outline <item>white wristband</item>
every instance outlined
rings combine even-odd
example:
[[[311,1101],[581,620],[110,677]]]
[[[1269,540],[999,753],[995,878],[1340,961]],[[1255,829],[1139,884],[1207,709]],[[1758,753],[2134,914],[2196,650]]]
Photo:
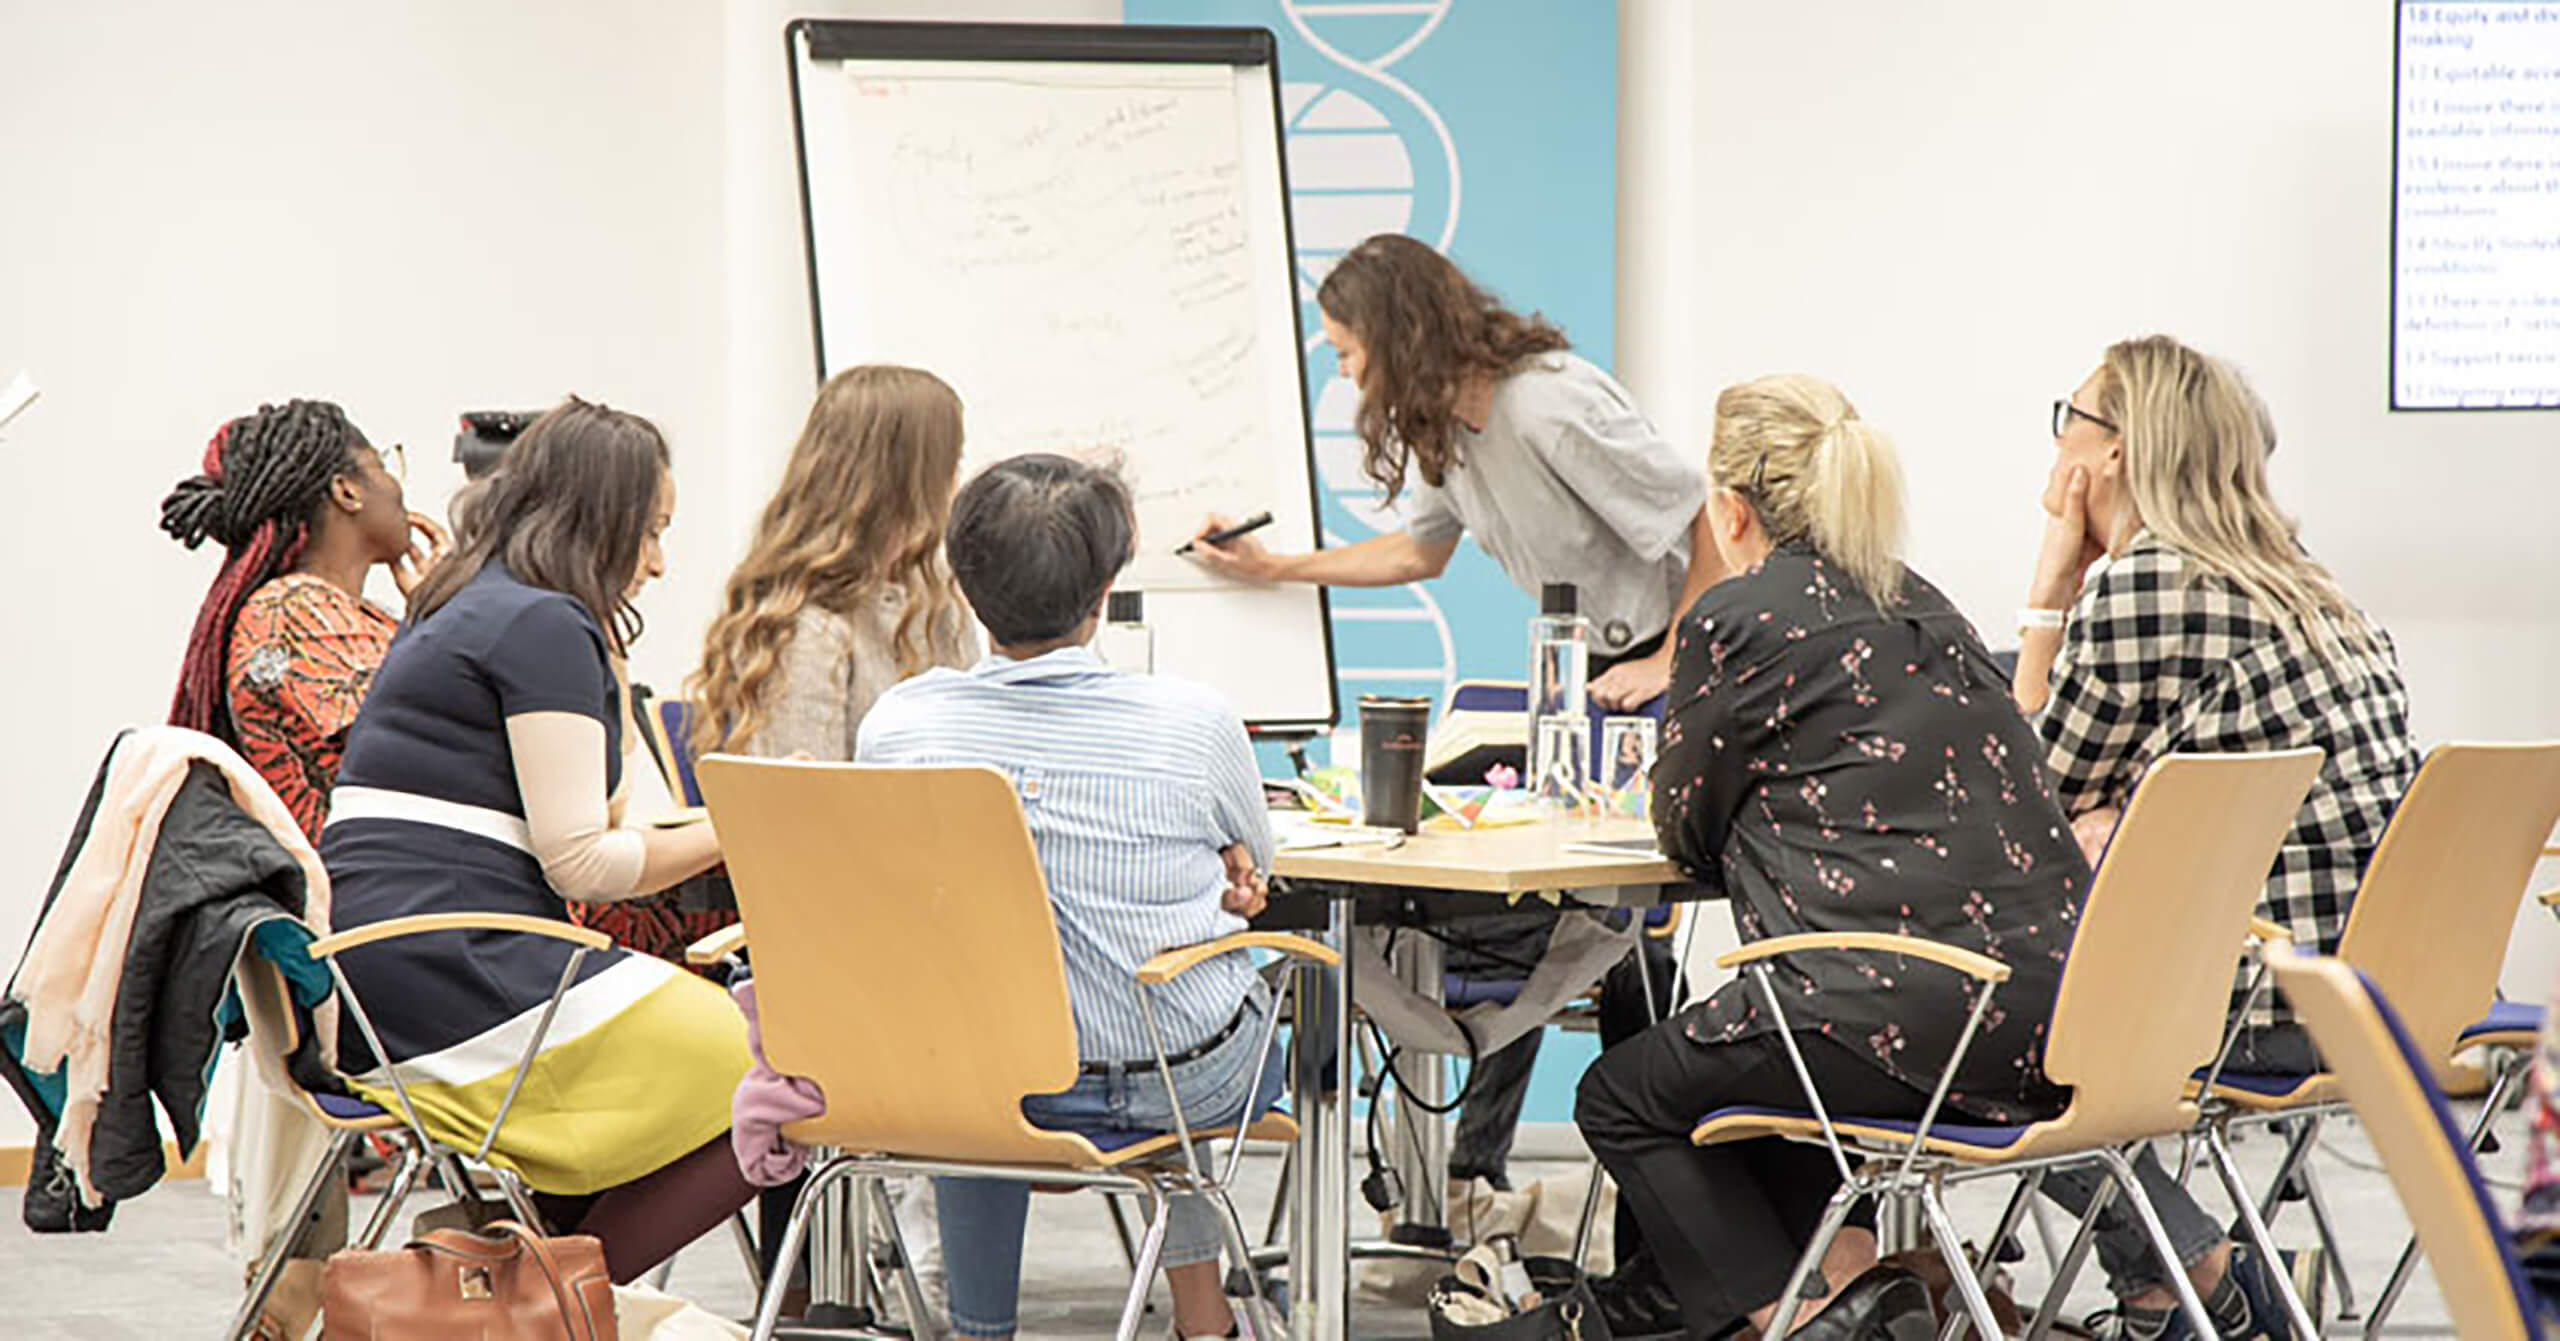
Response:
[[[2066,624],[2066,612],[2060,609],[2025,607],[2017,611],[2017,627],[2021,630],[2061,630]]]

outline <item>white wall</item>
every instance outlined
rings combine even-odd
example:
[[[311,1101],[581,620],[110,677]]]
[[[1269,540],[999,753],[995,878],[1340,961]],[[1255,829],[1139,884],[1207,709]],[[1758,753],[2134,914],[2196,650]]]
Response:
[[[546,405],[570,390],[652,416],[672,440],[681,495],[666,581],[642,601],[651,630],[634,651],[637,675],[671,683],[691,664],[718,588],[814,391],[780,34],[789,16],[1117,19],[1117,0],[1005,0],[963,5],[659,0],[446,0],[328,9],[266,0],[211,6],[165,0],[0,9],[0,381],[27,367],[46,394],[0,441],[0,570],[17,574],[0,600],[12,645],[0,682],[12,704],[11,765],[0,777],[0,944],[11,961],[33,921],[85,783],[117,725],[163,719],[185,636],[218,555],[184,551],[156,531],[157,506],[224,418],[299,394],[339,400],[379,444],[407,443],[412,505],[439,512],[459,479],[449,446],[459,410]],[[30,1135],[14,1105],[0,1104],[0,1146]]]
[[[1630,245],[1622,259],[1620,337],[1632,384],[1659,419],[1705,429],[1719,387],[1766,371],[1805,370],[1831,377],[1898,439],[1913,481],[1913,561],[1999,638],[2022,594],[2042,521],[2035,502],[2050,459],[2047,403],[2073,389],[2112,339],[2162,329],[2243,364],[2274,408],[2281,430],[2275,482],[2313,549],[2398,637],[2422,739],[2560,737],[2560,418],[2546,414],[2433,416],[2386,413],[2392,6],[2315,0],[2166,0],[2146,5],[2059,5],[2033,0],[1932,4],[1628,0],[1624,105],[1688,120],[1651,138],[1686,138],[1686,163],[1632,155],[1621,164],[1626,226],[1689,241],[1686,256]],[[2510,992],[2545,993],[2560,937],[2536,910],[2511,957]]]

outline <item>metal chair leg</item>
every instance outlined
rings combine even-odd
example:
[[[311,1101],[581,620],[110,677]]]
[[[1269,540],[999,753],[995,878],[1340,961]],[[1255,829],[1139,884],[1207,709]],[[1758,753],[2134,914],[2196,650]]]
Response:
[[[2100,1158],[2121,1187],[2135,1211],[2162,1263],[2177,1263],[2178,1254],[2146,1192],[2142,1188],[2130,1161],[2119,1151],[2106,1149],[2098,1152]],[[2192,1282],[2183,1270],[2169,1270],[2165,1274],[2197,1337],[2217,1336],[2218,1329],[2196,1293]]]
[[[922,1289],[893,1206],[888,1197],[885,1179],[864,1179],[864,1190],[871,1200],[876,1221],[882,1225],[891,1260],[890,1269],[906,1318],[909,1334],[913,1341],[938,1341],[941,1330]]]
[[[848,1162],[837,1162],[811,1173],[793,1207],[775,1260],[781,1264],[795,1260],[808,1233],[810,1221],[824,1194],[859,1171],[859,1165]],[[779,1319],[788,1273],[782,1270],[769,1278],[761,1298],[751,1336],[753,1341],[772,1341]]]
[[[2026,1341],[2043,1341],[2057,1321],[2064,1302],[2092,1246],[2099,1215],[2110,1203],[2115,1193],[2115,1182],[2103,1178],[2079,1222],[2068,1248],[2049,1259],[2053,1265],[2051,1281],[2026,1334]]]
[[[1968,1315],[1983,1337],[1994,1339],[2001,1337],[2001,1330],[1979,1279],[1979,1272],[1964,1250],[1963,1241],[1945,1207],[1939,1181],[1932,1177],[1922,1184],[1917,1194],[1940,1255],[1949,1268]],[[1957,1320],[1950,1318],[1950,1329],[1954,1328]]]
[[[2366,1322],[2363,1334],[2367,1341],[2378,1341],[2386,1319],[2393,1310],[2414,1271],[2417,1257],[2417,1243],[2413,1235],[2406,1243]],[[2511,1061],[2497,1069],[2477,1115],[2467,1135],[2467,1144],[2475,1155],[2481,1150],[2493,1121],[2520,1068],[2517,1062]]]
[[[1137,1244],[1127,1221],[1121,1194],[1114,1192],[1103,1192],[1102,1198],[1110,1217],[1127,1266],[1134,1271],[1137,1263]]]
[[[1987,1241],[1980,1260],[1973,1268],[1986,1280],[1994,1268],[2002,1245],[2014,1232],[2030,1206],[2036,1204],[2036,1194],[2040,1187],[2043,1170],[2033,1170],[2022,1176],[1994,1232]],[[1949,1315],[1941,1335],[1941,1341],[1960,1341],[1973,1322],[1963,1312]],[[2001,1341],[1997,1333],[1988,1333],[1985,1341]]]
[[[427,1158],[412,1145],[403,1142],[401,1159],[375,1208],[362,1229],[351,1241],[351,1246],[367,1251],[379,1249],[399,1211],[427,1168]]]
[[[1116,1341],[1136,1341],[1169,1228],[1170,1199],[1161,1188],[1154,1192],[1152,1213],[1116,1333]]]
[[[1271,1210],[1262,1242],[1266,1247],[1282,1243],[1282,1235],[1287,1223],[1295,1161],[1294,1145],[1283,1150]]]
[[[1778,1299],[1775,1312],[1763,1335],[1783,1337],[1790,1331],[1807,1287],[1814,1276],[1824,1255],[1857,1201],[1870,1193],[1853,1183],[1844,1183],[1832,1196],[1814,1234],[1807,1244]]]
[[[1233,1264],[1224,1275],[1225,1290],[1233,1307],[1242,1306],[1244,1336],[1255,1341],[1280,1341],[1286,1331],[1271,1303],[1264,1278],[1255,1265],[1241,1215],[1225,1185],[1213,1185],[1203,1193],[1212,1198],[1220,1214],[1220,1223]]]
[[[359,1135],[353,1131],[340,1131],[333,1136],[294,1204],[290,1217],[275,1231],[274,1240],[262,1256],[226,1336],[232,1341],[248,1341],[255,1331],[262,1310],[292,1250],[333,1178],[342,1177],[345,1159]]]
[[[2307,1341],[2316,1341],[2320,1328],[2296,1289],[2288,1272],[2282,1270],[2282,1261],[2265,1221],[2259,1215],[2227,1141],[2224,1129],[2219,1122],[2207,1126],[2202,1136],[2208,1158],[2238,1213],[2243,1231],[2259,1255],[2291,1321],[2295,1334]]]
[[[752,1230],[743,1209],[732,1214],[729,1225],[733,1241],[740,1253],[753,1292],[760,1297],[764,1289],[765,1277]]]
[[[2306,1158],[2299,1171],[2306,1191],[2306,1200],[2323,1246],[2325,1259],[2331,1269],[2333,1282],[2337,1289],[2342,1317],[2353,1317],[2357,1312],[2353,1284],[2348,1277],[2341,1239],[2337,1231],[2318,1177],[2310,1161]]]

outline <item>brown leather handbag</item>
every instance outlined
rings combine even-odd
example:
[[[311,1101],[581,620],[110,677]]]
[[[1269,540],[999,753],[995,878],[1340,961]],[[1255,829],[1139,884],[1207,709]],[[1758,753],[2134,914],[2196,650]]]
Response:
[[[323,1341],[436,1341],[457,1336],[488,1341],[618,1341],[615,1307],[600,1241],[592,1236],[542,1237],[516,1221],[497,1221],[480,1235],[459,1229],[437,1230],[397,1251],[341,1251],[328,1258],[323,1274]]]

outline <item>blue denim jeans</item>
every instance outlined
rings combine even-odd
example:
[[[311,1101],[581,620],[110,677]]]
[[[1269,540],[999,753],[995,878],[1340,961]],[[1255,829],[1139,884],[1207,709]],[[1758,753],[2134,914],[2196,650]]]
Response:
[[[1025,1182],[938,1177],[936,1195],[952,1327],[959,1336],[1003,1337],[1015,1331],[1023,1240],[1030,1188]],[[1234,1124],[1270,1109],[1281,1096],[1284,1070],[1277,1047],[1262,1067],[1255,1067],[1270,1006],[1259,991],[1243,1006],[1244,1017],[1234,1032],[1209,1053],[1173,1067],[1173,1091],[1179,1094],[1185,1119],[1195,1128]],[[1025,1098],[1023,1114],[1037,1126],[1085,1132],[1120,1130],[1168,1133],[1175,1128],[1171,1099],[1163,1078],[1151,1062],[1082,1075],[1065,1093]],[[1201,1196],[1170,1198],[1163,1268],[1217,1260],[1224,1242],[1217,1211]]]
[[[2119,1192],[2099,1215],[2093,1246],[2114,1293],[2123,1298],[2168,1285],[2168,1269],[2153,1246],[2128,1198]],[[2134,1172],[2157,1212],[2182,1268],[2191,1268],[2226,1240],[2225,1229],[2205,1212],[2185,1186],[2173,1180],[2147,1142],[2133,1159]],[[2225,1070],[2233,1074],[2300,1076],[2320,1070],[2320,1062],[2302,1025],[2255,1026],[2243,1032]],[[2043,1195],[2076,1216],[2083,1215],[2106,1177],[2093,1166],[2084,1165],[2049,1172],[2039,1186]]]

